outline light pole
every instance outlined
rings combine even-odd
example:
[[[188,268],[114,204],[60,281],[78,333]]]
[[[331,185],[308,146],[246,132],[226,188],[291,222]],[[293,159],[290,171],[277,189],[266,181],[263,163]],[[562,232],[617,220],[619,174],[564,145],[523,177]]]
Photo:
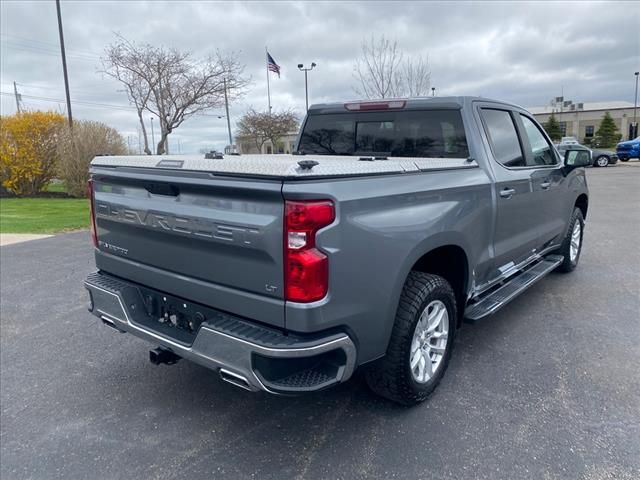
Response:
[[[636,72],[634,73],[635,77],[635,97],[634,101],[633,124],[633,135],[630,136],[629,140],[633,139],[634,138],[638,135],[637,120],[636,114],[638,97],[638,78],[640,74],[640,72]]]
[[[223,77],[225,106],[227,123],[229,140],[229,144],[230,148],[233,146],[233,142],[230,121],[229,108],[227,91],[227,87],[226,78],[224,78]]]
[[[308,71],[313,70],[313,68],[317,65],[313,62],[312,62],[310,67],[309,68],[305,68],[303,64],[298,64],[298,67],[300,71],[304,71],[305,77],[305,92],[306,108],[307,112],[309,107],[308,98]]]
[[[434,87],[431,88],[432,92],[432,97],[435,97],[435,92],[436,88]]]
[[[155,140],[153,124],[153,117],[150,117],[151,124],[152,138],[152,143],[154,150],[155,148]],[[153,150],[152,151],[153,153]]]

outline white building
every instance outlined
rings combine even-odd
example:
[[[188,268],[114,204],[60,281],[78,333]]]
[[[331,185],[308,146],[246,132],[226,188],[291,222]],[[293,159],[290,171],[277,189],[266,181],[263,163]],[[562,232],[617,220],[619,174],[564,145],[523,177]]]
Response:
[[[590,139],[594,137],[599,127],[604,114],[608,111],[618,128],[623,140],[629,139],[630,127],[633,121],[634,107],[632,103],[621,101],[586,103],[574,103],[558,97],[547,106],[526,108],[541,123],[546,123],[553,112],[556,119],[560,124],[564,136],[574,136],[582,143],[588,143]],[[640,107],[636,111],[637,121],[640,121]]]
[[[240,154],[271,154],[275,153],[288,154],[292,153],[295,149],[298,133],[296,132],[291,132],[281,137],[276,148],[275,149],[271,142],[267,139],[260,152],[254,140],[248,137],[236,136],[235,141]]]

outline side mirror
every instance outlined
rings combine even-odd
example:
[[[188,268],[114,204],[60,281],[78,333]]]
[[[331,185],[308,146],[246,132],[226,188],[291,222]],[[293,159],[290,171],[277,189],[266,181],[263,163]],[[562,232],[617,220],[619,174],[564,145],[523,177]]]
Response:
[[[564,162],[565,166],[572,168],[584,167],[588,166],[592,164],[592,158],[591,151],[587,150],[577,149],[572,149],[570,148],[565,151],[564,158]]]

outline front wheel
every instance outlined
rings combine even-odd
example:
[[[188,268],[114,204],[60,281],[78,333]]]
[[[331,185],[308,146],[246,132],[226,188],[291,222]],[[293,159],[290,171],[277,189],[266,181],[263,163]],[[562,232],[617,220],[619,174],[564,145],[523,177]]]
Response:
[[[580,209],[576,207],[573,212],[567,233],[559,250],[558,253],[563,256],[563,261],[558,267],[559,271],[567,273],[573,271],[577,265],[581,254],[584,231],[584,218]]]
[[[598,167],[607,167],[609,164],[609,157],[605,156],[606,155],[602,155],[598,157],[597,158],[594,164],[594,165]]]
[[[455,295],[449,283],[439,276],[413,271],[409,274],[403,289],[386,355],[367,369],[366,374],[367,383],[374,392],[389,399],[405,405],[413,405],[424,401],[440,382],[448,365],[452,350],[457,316]]]
[[[618,158],[623,162],[625,162],[629,161],[629,158]]]

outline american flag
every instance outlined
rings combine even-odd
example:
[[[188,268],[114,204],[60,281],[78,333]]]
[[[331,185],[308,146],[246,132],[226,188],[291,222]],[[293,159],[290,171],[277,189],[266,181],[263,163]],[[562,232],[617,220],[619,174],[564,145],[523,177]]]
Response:
[[[279,78],[280,78],[280,67],[275,61],[271,55],[267,52],[267,64],[268,70],[277,73]]]

